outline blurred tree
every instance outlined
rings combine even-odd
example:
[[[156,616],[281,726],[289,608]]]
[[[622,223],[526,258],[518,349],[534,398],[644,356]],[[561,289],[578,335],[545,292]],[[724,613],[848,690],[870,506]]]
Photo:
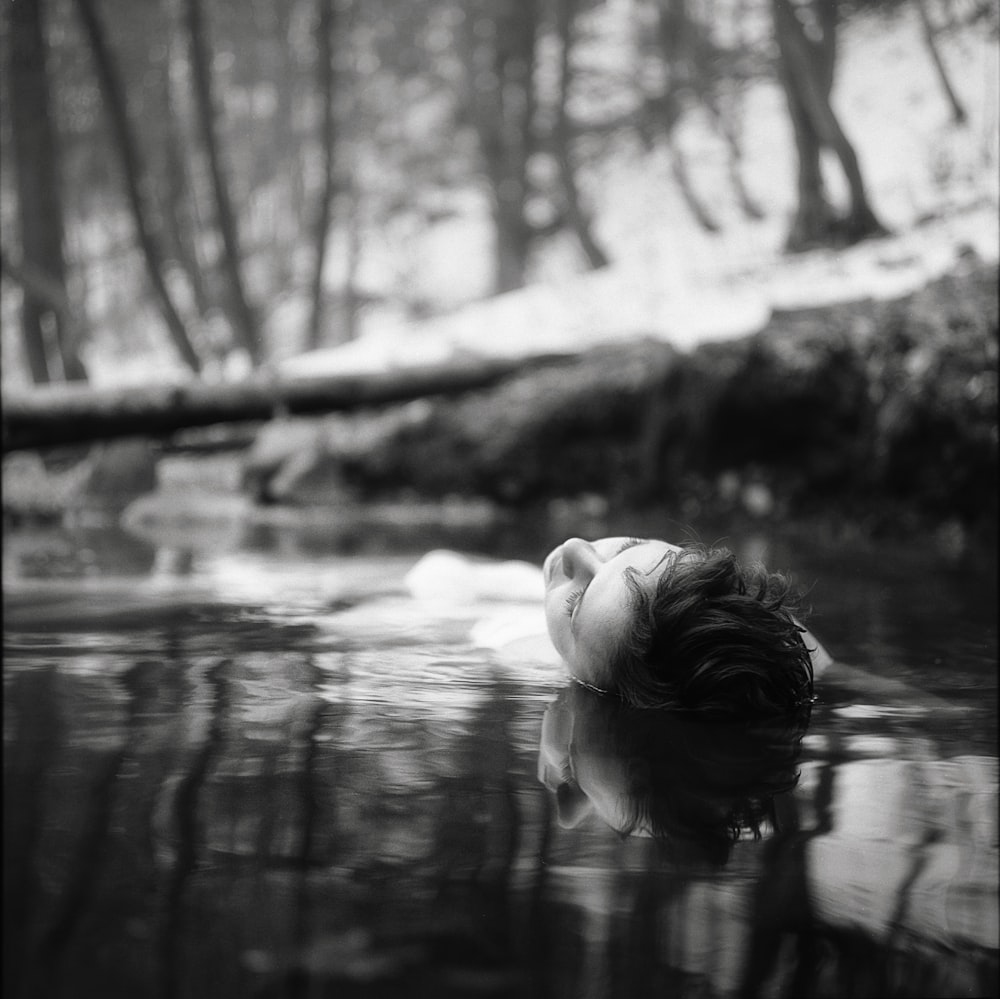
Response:
[[[668,148],[671,171],[685,202],[696,220],[706,231],[715,232],[721,227],[699,197],[690,178],[685,154],[677,139],[676,127],[684,111],[685,99],[693,89],[693,83],[696,77],[697,51],[702,41],[695,25],[688,14],[686,0],[658,0],[657,35],[663,61],[664,83],[661,92],[654,98],[646,98],[647,112],[653,112]]]
[[[951,83],[944,61],[939,49],[936,38],[936,31],[928,10],[927,0],[916,0],[926,44],[944,93],[951,109],[953,121],[957,124],[965,124],[968,118],[967,113]]]
[[[287,200],[287,213],[290,230],[288,237],[294,239],[300,228],[306,197],[302,165],[303,147],[296,130],[298,108],[306,101],[304,92],[312,81],[301,74],[299,65],[302,36],[311,37],[313,21],[308,21],[308,31],[304,25],[305,11],[311,14],[313,5],[304,0],[275,4],[276,28],[275,69],[271,77],[277,92],[273,120],[274,136],[273,140],[280,156],[278,169],[288,185]]]
[[[495,238],[494,292],[499,293],[522,287],[534,234],[527,212],[530,193],[528,167],[537,146],[534,128],[537,100],[535,73],[537,36],[539,28],[539,0],[481,0],[466,7],[463,44],[472,124],[476,135],[483,170],[489,186]]]
[[[80,346],[66,292],[66,266],[63,246],[64,224],[59,172],[59,149],[51,115],[43,0],[12,0],[7,9],[10,20],[6,79],[14,99],[10,101],[12,142],[16,171],[19,229],[23,260],[16,262],[5,256],[5,273],[20,281],[24,294],[21,320],[22,336],[32,378],[36,384],[48,382],[60,373],[68,382],[88,378],[78,352]],[[50,351],[47,345],[47,329],[54,333]]]
[[[606,266],[609,257],[594,235],[592,218],[580,192],[574,146],[585,132],[568,112],[575,78],[574,61],[580,0],[558,0],[547,4],[540,0],[479,0],[476,4],[463,6],[457,46],[462,67],[457,96],[457,129],[468,122],[475,137],[480,171],[488,186],[494,235],[494,293],[501,293],[523,286],[532,250],[541,239],[570,231],[590,267]],[[552,88],[541,86],[542,80],[555,82]],[[558,53],[552,61],[547,53]]]
[[[556,32],[559,44],[558,89],[552,143],[565,203],[565,219],[576,236],[592,268],[605,267],[609,262],[607,254],[594,236],[590,214],[583,206],[572,153],[572,129],[568,108],[573,79],[573,53],[577,12],[580,0],[556,0]]]
[[[313,270],[310,285],[310,315],[306,341],[307,350],[319,347],[324,316],[323,272],[326,259],[335,185],[335,119],[334,108],[335,86],[334,51],[335,33],[335,0],[317,0],[317,41],[318,47],[316,76],[318,93],[321,109],[320,139],[321,159],[323,173],[313,227],[314,253]]]
[[[317,86],[317,0],[216,0],[202,6],[211,40],[211,77],[215,115],[215,137],[222,154],[230,200],[236,211],[244,286],[254,315],[262,327],[282,301],[308,293],[314,207],[322,181],[317,122],[323,118]],[[211,170],[204,171],[207,214],[214,214]],[[287,335],[267,349],[289,348],[292,337]],[[229,284],[227,267],[221,268]],[[230,318],[238,317],[230,307]]]
[[[793,127],[798,158],[798,206],[786,244],[787,250],[796,251],[831,243],[851,243],[886,232],[870,207],[856,153],[838,121],[830,100],[834,77],[838,15],[837,0],[808,0],[800,4],[790,0],[772,0],[773,23],[779,54],[779,76],[784,89]],[[821,168],[821,150],[829,147],[837,156],[848,183],[850,203],[846,217],[837,217],[825,194]],[[802,18],[808,18],[809,32]]]
[[[494,242],[485,279],[498,291],[521,286],[533,265],[562,267],[561,250],[572,242],[586,264],[600,267],[610,256],[586,183],[596,165],[621,163],[634,136],[661,147],[693,215],[708,229],[718,228],[730,200],[749,218],[761,214],[742,170],[741,100],[746,88],[774,69],[774,32],[781,26],[780,62],[799,151],[799,204],[790,246],[853,238],[878,226],[865,199],[856,157],[830,109],[836,22],[833,0],[636,0],[617,5],[594,0],[226,0],[162,0],[101,6],[97,0],[15,0],[3,7],[6,26],[30,9],[47,13],[50,129],[58,139],[63,185],[65,254],[74,267],[60,278],[58,265],[41,267],[14,241],[18,170],[4,170],[5,272],[28,287],[40,315],[28,360],[58,377],[57,341],[70,343],[56,317],[74,320],[64,292],[87,284],[94,323],[93,364],[144,347],[136,319],[146,300],[138,286],[150,281],[170,335],[188,366],[207,365],[237,345],[261,359],[264,326],[291,330],[281,353],[349,335],[354,314],[373,304],[421,318],[470,298],[479,274],[464,288],[449,280],[441,260],[451,234],[468,244],[483,232]],[[15,73],[44,65],[19,40],[4,68],[16,101],[3,94],[5,140],[46,119]],[[936,37],[990,15],[986,0],[919,0],[933,18]],[[851,210],[843,220],[825,200],[819,166],[824,147],[838,153],[852,188]],[[92,12],[110,71],[101,68],[77,9]],[[700,171],[703,155],[727,171],[734,198]],[[28,184],[40,187],[47,153],[29,155]],[[17,166],[15,142],[3,142],[4,168]],[[536,251],[553,235],[563,244],[552,257]],[[906,5],[916,18],[918,0],[881,0],[880,7]],[[58,224],[50,211],[31,236]],[[720,139],[695,150],[688,137],[714,138]],[[841,0],[840,9],[862,10],[861,0]],[[610,206],[620,192],[601,191]]]
[[[700,4],[701,20],[693,13],[687,0],[660,0],[661,4],[675,9],[674,21],[679,21],[680,38],[685,42],[678,55],[684,59],[684,78],[699,103],[708,111],[711,122],[725,143],[730,182],[742,210],[747,217],[756,219],[763,218],[763,212],[747,189],[742,174],[743,153],[740,132],[740,108],[734,101],[724,102],[719,91],[727,83],[732,93],[738,96],[741,76],[748,71],[740,64],[746,62],[745,41],[741,36],[742,24],[747,12],[742,0],[733,6],[730,25],[735,39],[730,48],[719,44],[712,38],[712,19],[719,16],[712,5]]]
[[[222,243],[222,265],[228,281],[228,304],[232,312],[234,332],[254,365],[260,360],[263,352],[258,319],[248,297],[243,276],[243,261],[240,248],[236,220],[222,163],[221,152],[216,134],[210,51],[203,20],[201,0],[186,0],[184,9],[190,49],[190,61],[196,112],[209,168],[214,198],[215,217]]]
[[[182,360],[195,374],[201,371],[201,361],[193,346],[186,327],[167,284],[165,276],[167,253],[164,243],[164,235],[158,222],[159,215],[149,203],[150,179],[144,160],[140,143],[129,121],[124,90],[118,68],[107,41],[93,0],[75,0],[90,48],[104,106],[111,123],[129,203],[147,274],[172,341]]]
[[[21,286],[25,299],[30,295],[32,299],[51,311],[60,324],[60,334],[74,350],[84,339],[84,325],[78,321],[76,309],[71,303],[64,285],[53,279],[45,272],[17,258],[12,258],[6,250],[0,256],[0,271],[11,280]],[[49,369],[48,351],[44,342],[40,345],[44,352],[45,372],[46,377],[42,381],[48,381]],[[81,378],[66,380],[86,380],[85,376]],[[38,384],[38,379],[32,378]]]
[[[178,0],[163,0],[165,42],[162,70],[158,75],[158,90],[151,103],[151,112],[156,118],[159,134],[146,139],[154,154],[151,160],[161,166],[156,185],[162,189],[164,231],[169,252],[185,275],[197,313],[203,321],[223,298],[214,286],[215,269],[210,267],[200,239],[204,213],[194,179],[195,166],[189,151],[194,144],[183,84],[189,77],[184,40],[183,19]],[[219,352],[220,345],[207,344],[206,356]]]
[[[646,68],[638,97],[640,105],[633,122],[641,139],[648,148],[661,140],[667,149],[669,166],[680,193],[696,222],[708,232],[717,232],[721,226],[696,189],[678,129],[685,115],[701,113],[722,142],[729,182],[740,210],[750,219],[760,219],[764,213],[748,189],[743,176],[743,152],[741,132],[743,90],[747,84],[764,77],[767,68],[743,24],[749,11],[744,0],[718,5],[711,1],[692,3],[687,0],[650,0],[635,7],[638,58]]]

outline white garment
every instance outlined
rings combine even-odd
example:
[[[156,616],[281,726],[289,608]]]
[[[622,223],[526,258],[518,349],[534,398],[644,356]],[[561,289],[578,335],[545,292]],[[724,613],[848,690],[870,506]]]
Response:
[[[422,601],[480,605],[482,613],[471,629],[470,638],[477,647],[493,651],[505,659],[520,659],[553,664],[561,662],[548,637],[543,607],[544,583],[540,568],[524,561],[491,562],[478,560],[450,550],[434,550],[423,556],[407,574],[404,582],[413,597]]]
[[[466,603],[482,601],[525,602],[541,603],[544,596],[544,585],[541,570],[528,562],[520,561],[493,562],[476,560],[456,552],[442,549],[432,551],[423,556],[407,574],[404,581],[411,594],[417,599],[444,599]]]

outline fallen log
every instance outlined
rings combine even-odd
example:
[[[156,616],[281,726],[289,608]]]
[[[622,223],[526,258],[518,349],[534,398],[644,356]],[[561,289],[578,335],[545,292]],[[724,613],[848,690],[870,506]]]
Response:
[[[68,384],[44,386],[22,391],[4,390],[2,402],[3,452],[137,436],[166,437],[179,430],[237,421],[266,420],[276,415],[352,411],[368,407],[378,407],[436,395],[453,395],[493,385],[515,373],[569,359],[566,354],[548,354],[516,359],[481,359],[372,374],[333,375],[288,379],[263,375],[238,383],[209,384],[198,380],[179,385],[156,385],[103,390]]]

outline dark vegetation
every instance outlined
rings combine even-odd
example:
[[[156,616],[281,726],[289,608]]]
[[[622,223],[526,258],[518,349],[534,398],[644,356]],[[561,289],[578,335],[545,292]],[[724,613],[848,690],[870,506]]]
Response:
[[[261,508],[270,504],[337,509],[380,501],[489,501],[497,516],[563,501],[599,511],[645,510],[690,523],[712,517],[815,518],[854,524],[867,533],[907,534],[935,527],[994,536],[997,507],[998,268],[969,260],[959,270],[898,301],[863,301],[775,314],[765,329],[752,336],[704,345],[685,355],[649,337],[520,372],[493,387],[354,414],[298,417],[181,432],[165,444],[139,440],[47,452],[44,462],[28,453],[9,455],[3,502],[6,523],[53,519],[80,507],[120,510],[131,497],[154,492],[155,465],[164,453],[186,452],[205,467],[203,501],[217,501],[222,480],[212,464],[240,453],[244,491]],[[163,495],[165,520],[178,495]],[[198,508],[198,488],[182,500]]]
[[[684,356],[651,339],[592,351],[563,366],[523,375],[485,393],[430,405],[422,419],[393,427],[362,454],[339,454],[332,444],[326,457],[360,496],[410,490],[426,495],[482,495],[514,505],[588,493],[600,494],[616,505],[655,505],[680,513],[692,506],[758,505],[761,513],[802,514],[824,511],[856,516],[877,526],[954,518],[968,525],[989,522],[996,516],[997,400],[997,308],[995,267],[970,267],[900,301],[855,303],[776,315],[766,329],[749,338],[705,345]]]
[[[852,518],[871,530],[904,530],[951,522],[973,529],[987,527],[996,517],[997,441],[997,326],[996,267],[972,264],[903,299],[889,302],[865,301],[775,315],[766,328],[752,337],[705,345],[686,355],[650,338],[585,353],[573,361],[516,376],[497,387],[455,400],[431,401],[393,417],[333,417],[315,421],[287,421],[266,427],[246,466],[259,497],[268,498],[268,486],[294,458],[301,470],[271,499],[306,502],[387,497],[483,496],[511,508],[594,493],[614,507],[653,507],[680,516],[746,511],[763,516],[824,515]]]

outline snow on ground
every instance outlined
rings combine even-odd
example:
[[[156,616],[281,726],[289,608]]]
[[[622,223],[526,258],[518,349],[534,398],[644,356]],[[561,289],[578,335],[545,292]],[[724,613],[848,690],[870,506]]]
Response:
[[[840,251],[822,250],[788,257],[780,253],[793,207],[795,162],[783,96],[774,84],[759,84],[745,98],[745,178],[749,190],[766,212],[763,221],[743,220],[726,181],[722,147],[692,114],[679,137],[690,156],[694,186],[724,227],[719,234],[699,230],[677,192],[664,154],[622,155],[589,180],[597,210],[598,234],[612,250],[615,265],[601,272],[569,275],[540,268],[545,281],[418,323],[384,320],[353,343],[292,358],[280,365],[289,374],[372,372],[403,366],[441,362],[458,353],[511,356],[580,349],[636,335],[653,335],[687,350],[709,339],[728,338],[760,329],[773,310],[866,298],[890,298],[908,293],[951,268],[970,249],[989,262],[1000,257],[997,82],[998,45],[972,32],[942,40],[942,48],[953,81],[971,116],[966,127],[954,126],[923,40],[914,10],[888,20],[877,15],[858,16],[845,28],[834,98],[845,129],[855,143],[874,208],[894,235]],[[429,258],[429,272],[447,275],[452,289],[463,284],[463,262],[476,258],[467,286],[480,286],[482,256],[449,245],[447,261]],[[844,198],[843,184],[833,163],[827,173],[833,199]]]
[[[834,101],[857,151],[875,211],[896,235],[840,251],[822,250],[789,257],[780,253],[795,203],[795,155],[783,94],[775,83],[759,83],[743,96],[744,179],[750,194],[765,212],[762,221],[743,217],[727,177],[724,147],[698,113],[686,114],[677,133],[697,192],[723,229],[709,234],[698,227],[678,192],[665,151],[622,145],[608,162],[580,177],[595,214],[597,234],[616,263],[602,272],[583,273],[567,238],[548,246],[533,264],[532,284],[520,291],[482,301],[490,269],[490,228],[482,192],[456,190],[451,221],[428,230],[365,234],[362,284],[398,297],[400,274],[408,289],[443,313],[422,322],[407,321],[401,307],[368,308],[360,317],[361,337],[346,345],[292,357],[305,322],[305,297],[291,293],[272,306],[267,325],[279,369],[288,374],[354,373],[445,362],[457,353],[514,356],[581,349],[638,335],[657,336],[684,350],[710,339],[737,336],[760,328],[774,309],[905,294],[945,271],[969,248],[989,262],[1000,257],[998,146],[998,44],[981,30],[969,30],[940,39],[945,62],[971,118],[964,128],[953,124],[912,6],[893,16],[858,14],[843,28]],[[149,330],[141,349],[129,356],[102,354],[94,343],[87,359],[95,385],[108,386],[190,378],[178,364],[149,302],[121,322],[131,330]],[[236,355],[213,364],[205,377],[229,380],[249,372]],[[16,329],[17,290],[2,303],[4,328]],[[97,293],[122,295],[131,286],[115,272]],[[843,182],[833,162],[827,174],[832,197],[844,198]],[[338,287],[343,254],[330,253],[329,287]],[[607,34],[598,32],[604,57],[621,60]],[[5,356],[5,385],[25,366]],[[17,348],[16,337],[5,337],[4,349]],[[103,310],[91,300],[91,315]]]
[[[639,335],[658,337],[685,351],[712,339],[726,339],[753,332],[764,325],[774,310],[867,298],[886,299],[905,295],[952,268],[963,251],[970,247],[985,260],[997,260],[998,226],[994,208],[980,208],[891,238],[868,242],[844,251],[817,251],[780,262],[780,266],[766,263],[730,273],[697,276],[687,282],[640,265],[619,265],[604,271],[549,284],[531,286],[411,327],[374,332],[344,346],[301,354],[281,363],[282,372],[296,377],[332,373],[371,373],[403,367],[443,363],[458,355],[517,357],[579,350]]]

